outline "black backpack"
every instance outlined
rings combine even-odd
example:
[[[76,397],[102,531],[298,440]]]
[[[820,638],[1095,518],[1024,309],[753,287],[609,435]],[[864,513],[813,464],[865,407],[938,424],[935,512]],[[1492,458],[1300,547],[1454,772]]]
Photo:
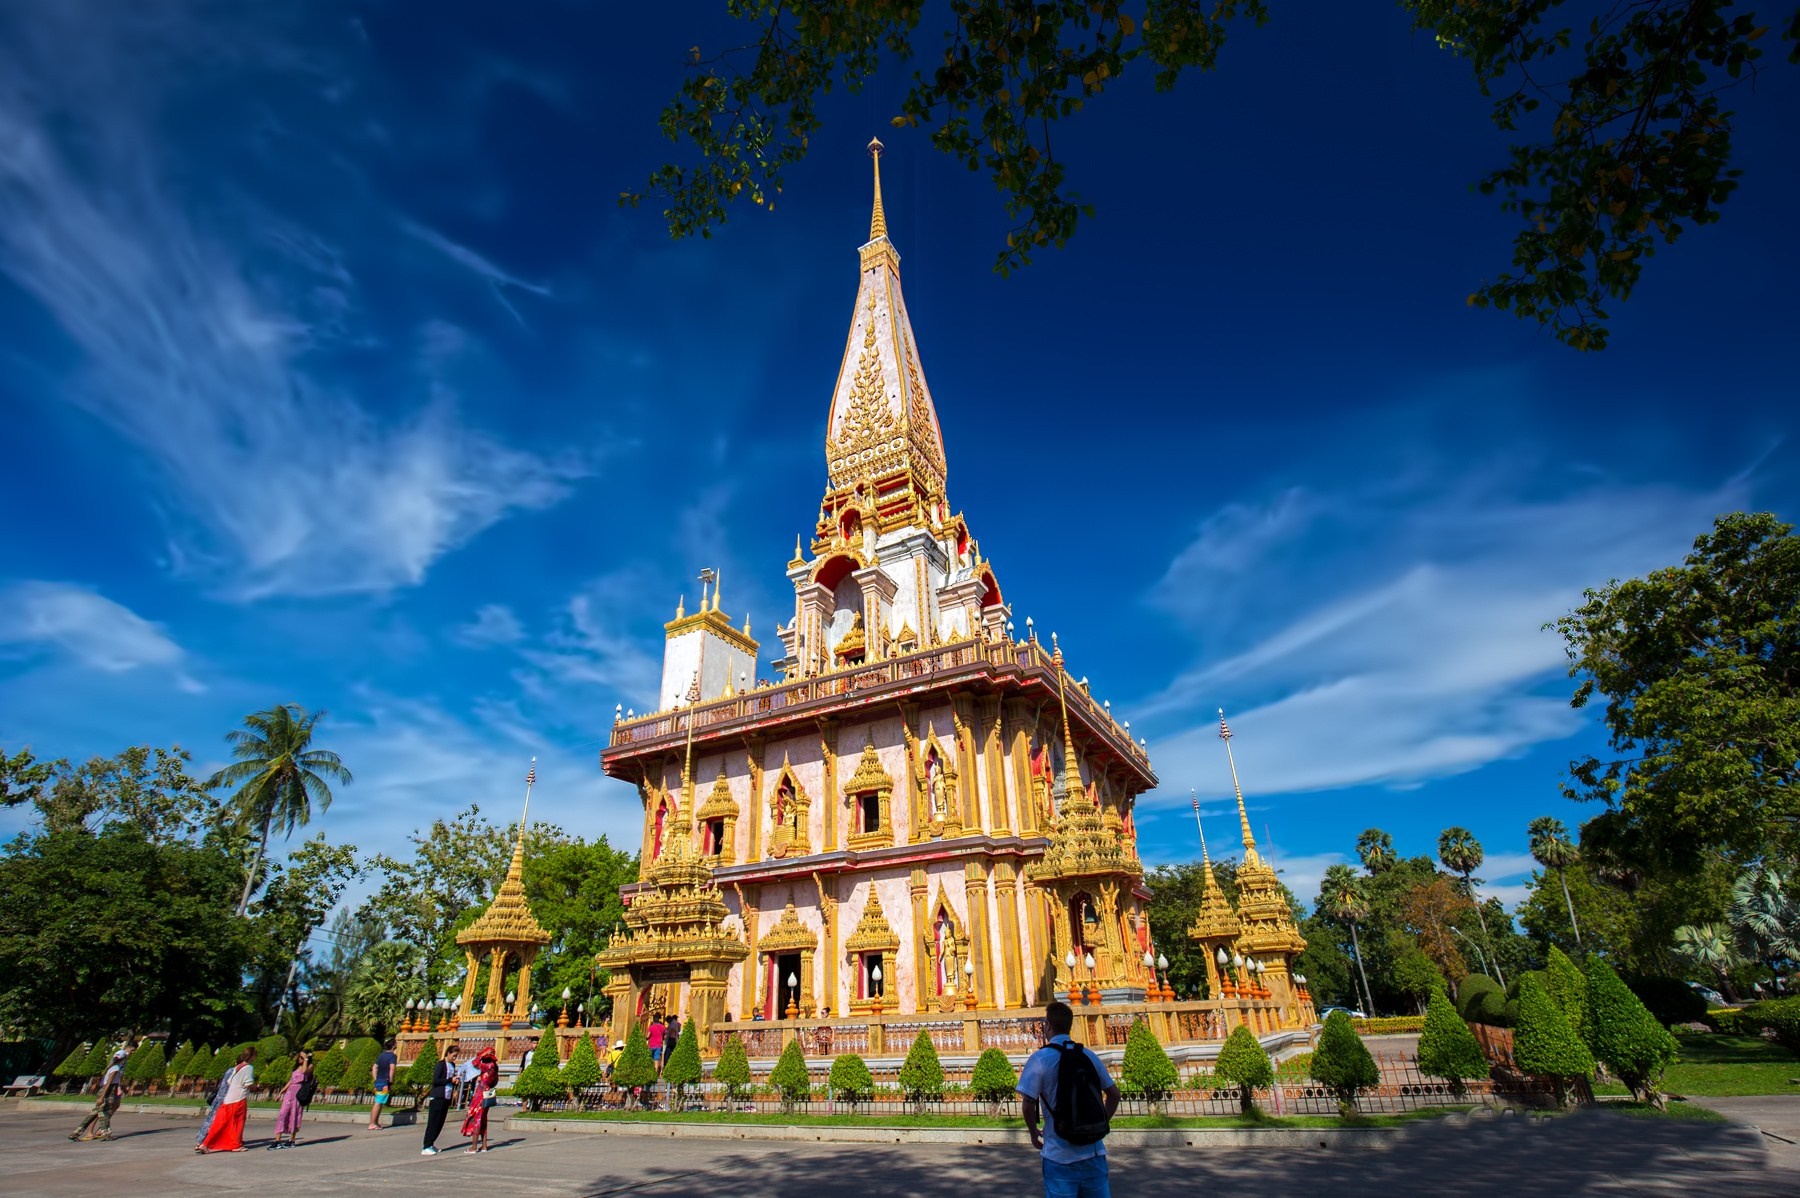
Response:
[[[317,1088],[316,1078],[312,1073],[304,1075],[301,1083],[296,1092],[296,1101],[303,1107],[308,1106],[315,1096]]]
[[[1051,1112],[1053,1127],[1058,1138],[1073,1146],[1089,1145],[1104,1138],[1110,1130],[1110,1121],[1105,1109],[1105,1096],[1098,1073],[1083,1046],[1071,1042],[1067,1044],[1052,1044],[1061,1054],[1058,1065],[1055,1088],[1056,1100]]]

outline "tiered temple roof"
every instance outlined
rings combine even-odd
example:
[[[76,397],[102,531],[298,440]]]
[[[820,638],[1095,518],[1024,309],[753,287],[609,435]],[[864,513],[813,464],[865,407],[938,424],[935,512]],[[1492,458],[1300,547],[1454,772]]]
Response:
[[[524,845],[522,834],[515,847],[507,873],[486,911],[475,921],[456,935],[456,942],[464,947],[539,945],[549,944],[553,937],[535,918],[526,899],[522,879]]]

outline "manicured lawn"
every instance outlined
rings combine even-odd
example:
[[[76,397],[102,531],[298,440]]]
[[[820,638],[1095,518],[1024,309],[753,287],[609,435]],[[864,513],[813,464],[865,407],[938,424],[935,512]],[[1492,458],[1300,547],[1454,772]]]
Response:
[[[869,1116],[848,1114],[820,1115],[736,1112],[642,1112],[590,1111],[522,1113],[522,1118],[630,1122],[653,1122],[795,1126],[860,1126],[906,1128],[969,1128],[1024,1129],[1023,1119],[1007,1117],[918,1114]],[[1112,1122],[1116,1129],[1175,1129],[1385,1127],[1450,1114],[1451,1108],[1434,1108],[1397,1115],[1368,1116],[1347,1120],[1329,1116],[1183,1118],[1147,1116],[1122,1116]]]
[[[1800,1077],[1800,1057],[1780,1045],[1751,1036],[1706,1034],[1680,1036],[1680,1060],[1667,1071],[1664,1087],[1671,1093],[1708,1097],[1800,1093],[1800,1085],[1792,1080]]]
[[[1606,1104],[1604,1110],[1617,1112],[1631,1117],[1704,1122],[1728,1122],[1726,1116],[1710,1109],[1691,1102],[1670,1102],[1662,1111],[1638,1103]]]

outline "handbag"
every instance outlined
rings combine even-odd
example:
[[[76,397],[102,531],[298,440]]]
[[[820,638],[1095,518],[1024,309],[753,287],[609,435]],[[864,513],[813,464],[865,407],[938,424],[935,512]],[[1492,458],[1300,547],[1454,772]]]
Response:
[[[482,1107],[484,1110],[491,1109],[497,1105],[497,1096],[492,1093],[488,1093],[482,1100]]]

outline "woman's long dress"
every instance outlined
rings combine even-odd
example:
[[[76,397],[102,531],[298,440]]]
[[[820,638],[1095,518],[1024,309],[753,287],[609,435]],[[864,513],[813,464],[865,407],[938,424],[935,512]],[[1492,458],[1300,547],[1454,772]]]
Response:
[[[252,1067],[245,1063],[234,1067],[221,1082],[226,1091],[201,1147],[208,1152],[240,1150],[243,1146],[243,1135],[247,1113],[248,1088],[254,1077]]]
[[[290,1076],[288,1083],[283,1092],[276,1123],[276,1135],[292,1138],[297,1135],[304,1111],[297,1094],[305,1078],[305,1069],[297,1066]]]

